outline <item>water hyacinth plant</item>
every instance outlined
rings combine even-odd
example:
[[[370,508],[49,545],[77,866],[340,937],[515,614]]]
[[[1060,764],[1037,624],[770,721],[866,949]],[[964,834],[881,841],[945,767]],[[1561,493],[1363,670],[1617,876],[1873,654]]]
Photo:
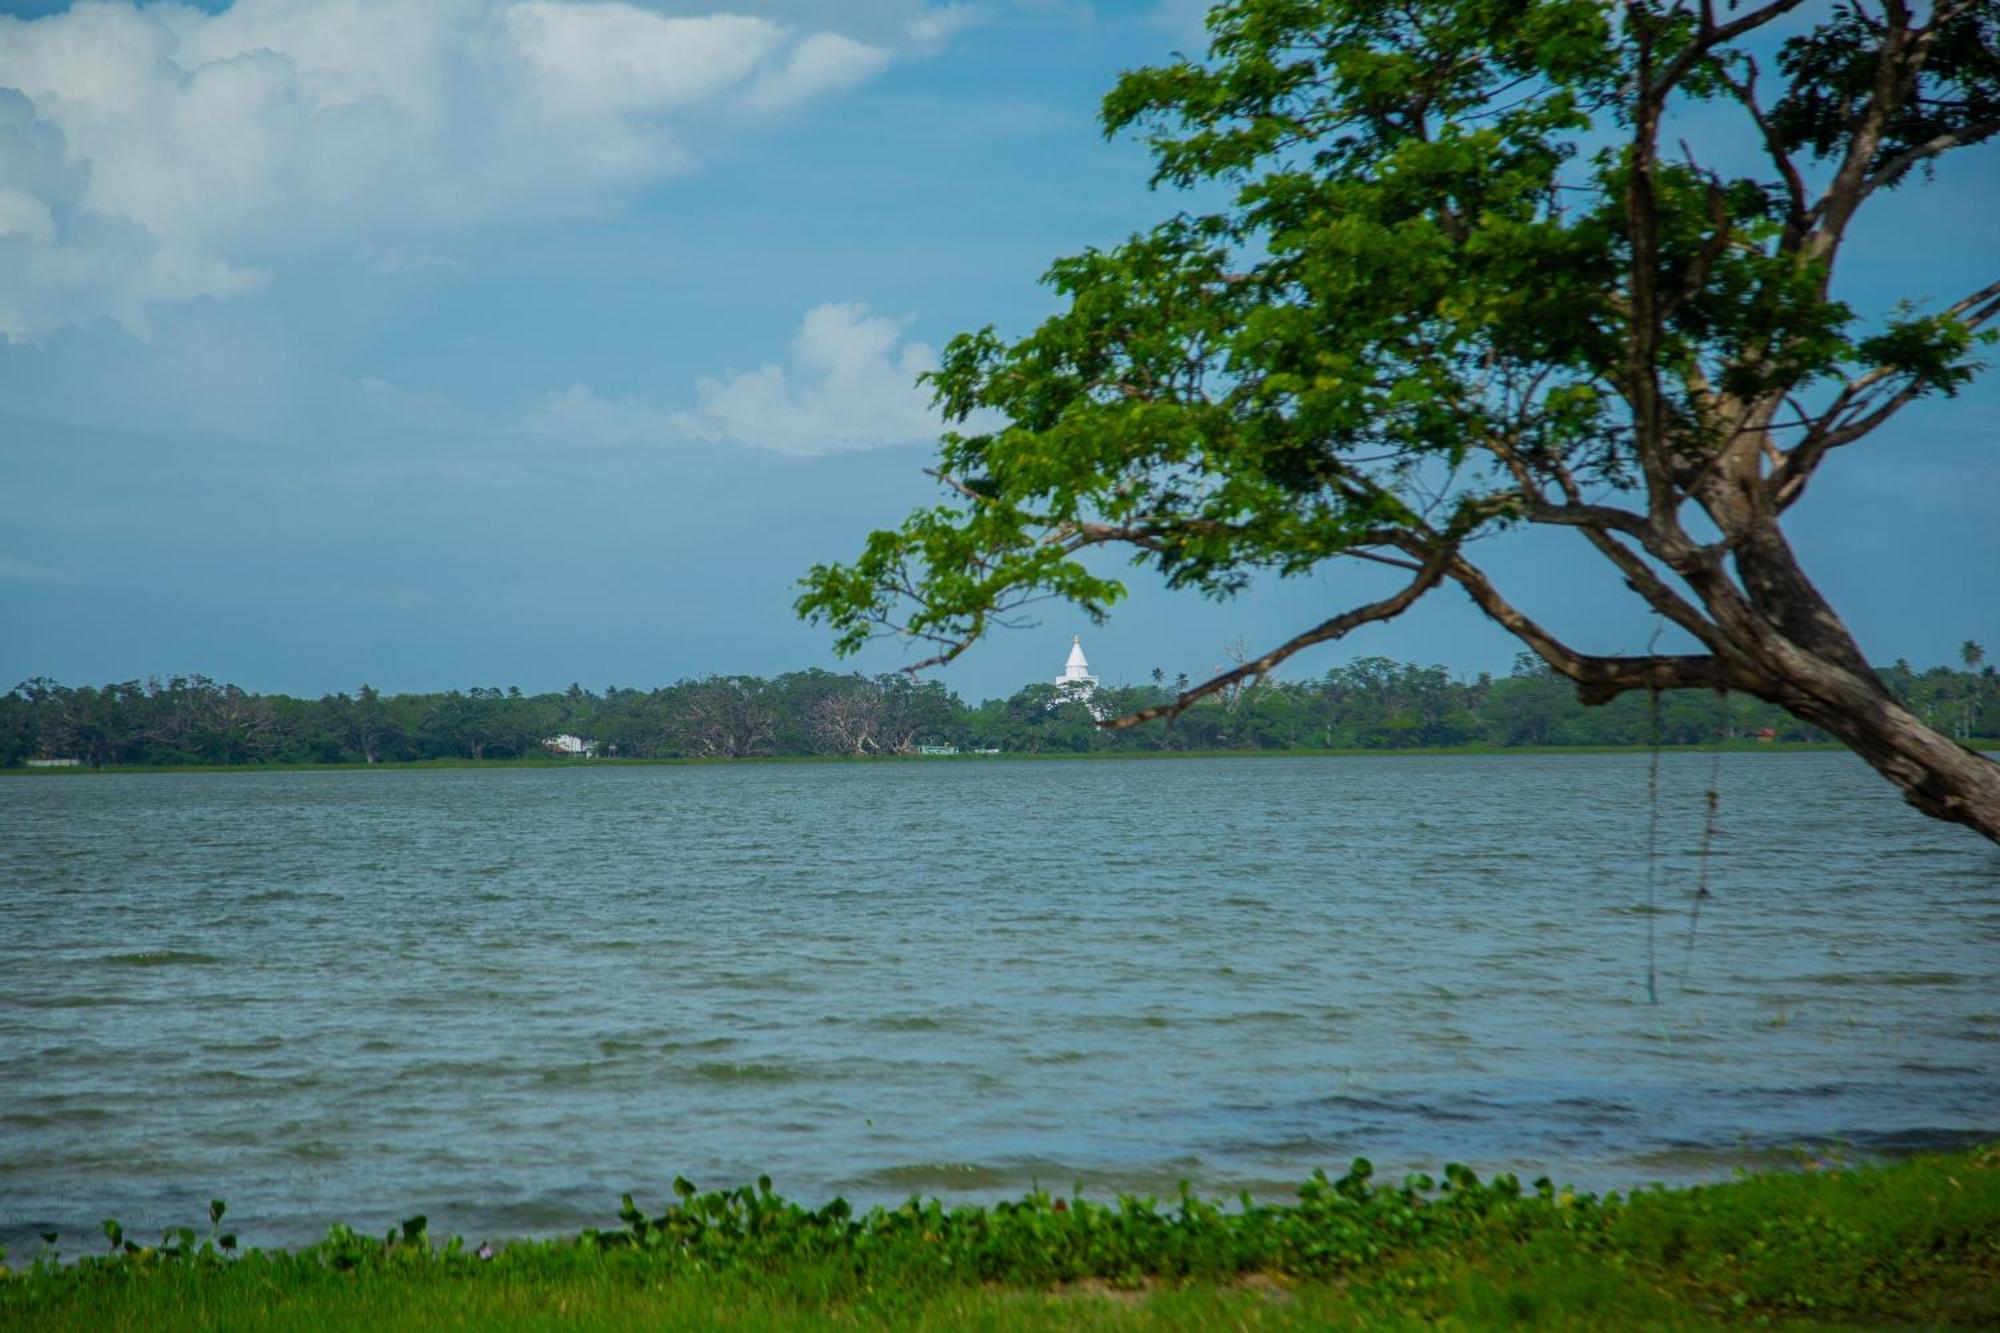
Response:
[[[2000,1264],[2000,1149],[1990,1148],[1875,1167],[1751,1175],[1721,1185],[1596,1196],[1503,1175],[1483,1181],[1461,1165],[1380,1185],[1364,1159],[1336,1179],[1317,1172],[1288,1203],[1204,1200],[1185,1187],[1168,1200],[1128,1195],[1109,1202],[1039,1191],[999,1204],[950,1206],[932,1198],[858,1211],[840,1198],[813,1209],[776,1194],[768,1177],[740,1189],[704,1192],[682,1178],[657,1212],[625,1195],[615,1228],[499,1245],[434,1240],[421,1214],[377,1236],[336,1224],[320,1242],[295,1250],[239,1250],[213,1203],[208,1237],[177,1227],[152,1246],[134,1244],[115,1220],[103,1224],[111,1252],[63,1263],[53,1238],[27,1267],[0,1276],[0,1325],[11,1327],[422,1326],[428,1322],[514,1322],[522,1302],[567,1316],[594,1311],[611,1324],[701,1322],[702,1312],[761,1310],[749,1323],[781,1326],[843,1320],[941,1326],[967,1321],[1004,1327],[1063,1321],[1085,1297],[1104,1318],[1195,1327],[1239,1306],[1267,1326],[1379,1325],[1434,1320],[1589,1324],[1619,1317],[1671,1325],[1773,1319],[1991,1324]]]

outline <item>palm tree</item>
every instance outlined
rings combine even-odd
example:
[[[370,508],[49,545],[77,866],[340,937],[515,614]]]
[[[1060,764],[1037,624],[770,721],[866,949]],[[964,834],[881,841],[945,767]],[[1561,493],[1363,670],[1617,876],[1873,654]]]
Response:
[[[1961,739],[1972,735],[1982,714],[1985,696],[1992,687],[1991,676],[1981,677],[1977,673],[1986,656],[1983,646],[1969,638],[1961,643],[1959,654],[1969,678],[1965,686]]]

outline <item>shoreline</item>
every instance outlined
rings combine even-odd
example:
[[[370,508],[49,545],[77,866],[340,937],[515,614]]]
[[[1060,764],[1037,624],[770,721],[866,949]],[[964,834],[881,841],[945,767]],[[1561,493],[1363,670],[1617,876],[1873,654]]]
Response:
[[[1368,759],[1649,754],[1653,747],[1642,745],[1567,746],[1471,746],[1362,749],[1265,749],[1061,751],[942,755],[778,755],[737,757],[627,758],[562,758],[440,759],[362,763],[347,762],[69,766],[0,768],[0,777],[65,777],[146,774],[227,774],[328,772],[389,772],[594,769],[662,767],[719,767],[741,765],[846,765],[1241,759]],[[1661,755],[1849,753],[1849,748],[1838,742],[1739,741],[1720,744],[1662,745]],[[1981,753],[2000,754],[2000,738],[1978,737],[1961,743]]]

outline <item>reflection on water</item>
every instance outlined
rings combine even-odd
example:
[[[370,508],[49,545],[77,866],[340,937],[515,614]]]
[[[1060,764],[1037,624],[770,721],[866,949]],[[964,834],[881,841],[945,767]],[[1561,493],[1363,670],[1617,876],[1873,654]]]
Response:
[[[1714,1177],[1811,1142],[1885,1153],[2000,1133],[2000,853],[1973,835],[1922,819],[1846,755],[1728,755],[1711,898],[1692,922],[1707,756],[1666,757],[1659,861],[1648,876],[1645,756],[1116,761],[67,777],[0,781],[0,1240],[21,1255],[42,1226],[87,1233],[115,1213],[135,1232],[197,1220],[216,1194],[255,1242],[298,1241],[336,1218],[374,1227],[422,1210],[443,1230],[500,1235],[604,1223],[624,1189],[661,1195],[674,1174],[729,1185],[766,1171],[799,1198],[992,1197],[1029,1187],[1282,1192],[1314,1169],[1368,1154],[1386,1173],[1455,1160],[1604,1187]],[[1645,1003],[1649,951],[1661,1002]]]

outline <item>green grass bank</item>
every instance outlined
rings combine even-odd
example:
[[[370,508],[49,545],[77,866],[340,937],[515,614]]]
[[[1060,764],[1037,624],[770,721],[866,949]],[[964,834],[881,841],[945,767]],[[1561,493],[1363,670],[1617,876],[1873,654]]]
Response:
[[[1871,1166],[1760,1174],[1713,1186],[1594,1197],[1502,1176],[1483,1183],[1461,1168],[1380,1186],[1363,1163],[1335,1181],[1317,1174],[1290,1205],[1126,1198],[1110,1204],[1040,1194],[986,1208],[913,1201],[857,1214],[840,1202],[809,1210],[758,1187],[704,1194],[681,1180],[666,1200],[626,1200],[616,1229],[492,1249],[433,1239],[419,1217],[377,1238],[336,1226],[321,1243],[295,1251],[239,1251],[220,1207],[204,1232],[186,1228],[149,1247],[109,1224],[80,1262],[55,1247],[0,1275],[0,1327],[12,1329],[425,1329],[636,1328],[1183,1329],[1820,1326],[1995,1327],[2000,1321],[2000,1147]]]

